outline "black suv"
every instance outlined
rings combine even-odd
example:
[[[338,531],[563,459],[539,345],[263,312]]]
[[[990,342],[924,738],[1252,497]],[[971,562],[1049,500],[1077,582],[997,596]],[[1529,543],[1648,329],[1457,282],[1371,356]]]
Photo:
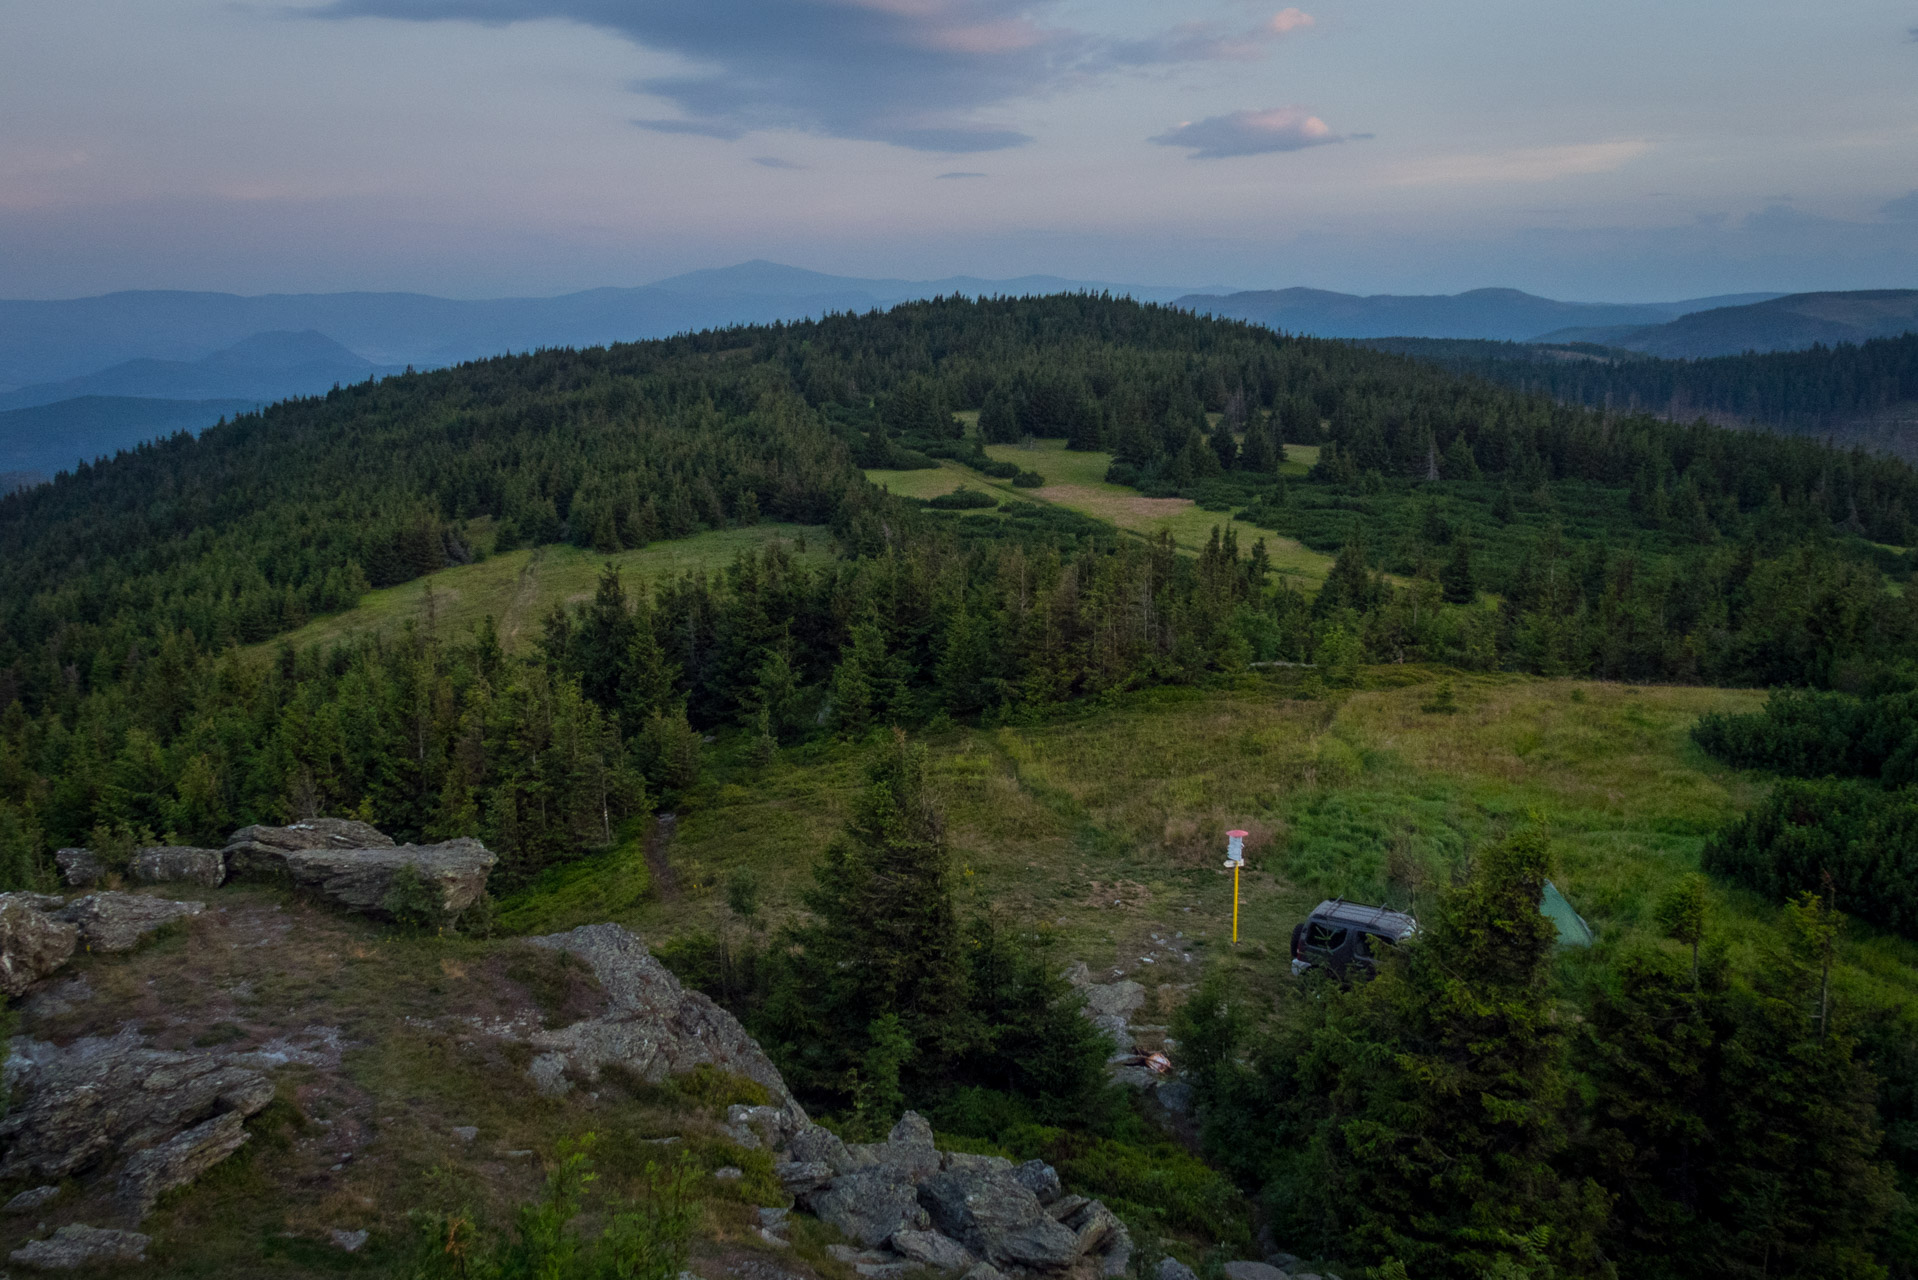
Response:
[[[1416,934],[1417,924],[1414,917],[1384,908],[1347,902],[1341,899],[1324,901],[1293,931],[1291,942],[1291,969],[1296,976],[1316,967],[1342,979],[1351,976],[1367,976],[1375,969],[1378,947],[1395,945]]]

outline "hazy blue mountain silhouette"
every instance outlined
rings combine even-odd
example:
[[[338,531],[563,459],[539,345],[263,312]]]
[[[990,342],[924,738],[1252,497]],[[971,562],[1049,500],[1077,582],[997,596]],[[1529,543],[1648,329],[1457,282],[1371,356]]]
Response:
[[[1671,358],[1697,358],[1722,355],[1804,349],[1818,343],[1833,345],[1918,331],[1918,289],[1802,293],[1779,296],[1748,305],[1702,307],[1663,324],[1616,327],[1573,327],[1541,335],[1541,342],[1595,342]]]

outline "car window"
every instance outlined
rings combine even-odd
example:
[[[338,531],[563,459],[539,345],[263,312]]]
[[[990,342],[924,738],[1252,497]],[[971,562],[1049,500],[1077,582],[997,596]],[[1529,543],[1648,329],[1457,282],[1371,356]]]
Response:
[[[1395,944],[1394,940],[1386,936],[1363,932],[1359,936],[1359,949],[1362,954],[1369,957],[1374,957],[1380,954],[1382,948],[1392,948]]]
[[[1306,945],[1316,949],[1336,950],[1343,945],[1347,936],[1347,929],[1337,928],[1314,920],[1310,925],[1306,939]]]

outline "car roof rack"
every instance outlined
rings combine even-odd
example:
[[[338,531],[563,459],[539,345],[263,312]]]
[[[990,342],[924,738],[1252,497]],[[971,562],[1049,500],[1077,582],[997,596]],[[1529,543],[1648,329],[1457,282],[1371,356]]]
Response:
[[[1312,913],[1311,918],[1342,924],[1396,940],[1406,938],[1417,931],[1417,922],[1413,916],[1383,907],[1350,902],[1339,898],[1322,901]]]

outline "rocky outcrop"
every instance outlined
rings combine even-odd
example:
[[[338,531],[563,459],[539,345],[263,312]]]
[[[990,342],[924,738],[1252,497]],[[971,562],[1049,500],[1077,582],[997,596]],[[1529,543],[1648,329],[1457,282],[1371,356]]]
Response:
[[[348,848],[317,848],[285,852],[283,859],[284,870],[296,886],[314,891],[351,910],[382,917],[391,915],[389,897],[401,872],[410,869],[434,896],[437,911],[449,918],[478,901],[497,858],[479,840],[462,837],[438,844]]]
[[[130,1156],[128,1170],[140,1169],[131,1186],[156,1185],[163,1191],[176,1172],[191,1178],[238,1146],[237,1141],[209,1159],[208,1153],[230,1140],[241,1119],[259,1111],[273,1098],[274,1084],[261,1072],[227,1063],[214,1053],[155,1050],[131,1027],[117,1036],[84,1038],[65,1048],[25,1037],[15,1038],[3,1073],[15,1106],[0,1124],[0,1178],[36,1177],[53,1181]],[[191,1142],[175,1142],[194,1130]]]
[[[350,819],[314,818],[282,827],[259,825],[243,828],[233,834],[223,852],[229,874],[235,878],[266,879],[285,878],[285,859],[287,854],[303,850],[392,848],[395,844],[392,839],[369,824]]]
[[[875,1280],[921,1265],[951,1272],[980,1272],[980,1280],[1002,1273],[1060,1273],[1090,1264],[1092,1274],[1110,1277],[1124,1274],[1132,1252],[1126,1228],[1100,1202],[1064,1195],[1056,1171],[1039,1160],[1016,1166],[1005,1158],[936,1151],[931,1129],[917,1113],[907,1112],[883,1144],[846,1144],[821,1127],[803,1127],[785,1142],[776,1171],[801,1206],[857,1242],[864,1251],[853,1258],[856,1270]]]
[[[34,983],[64,965],[74,952],[79,932],[74,924],[54,919],[39,908],[40,895],[8,893],[0,896],[0,987],[8,996],[19,997]]]
[[[80,943],[92,951],[117,952],[130,950],[148,934],[175,921],[199,914],[205,909],[202,902],[175,901],[163,898],[128,892],[100,891],[78,899],[60,910],[57,918],[78,927]]]
[[[135,1222],[145,1217],[161,1194],[187,1184],[237,1150],[249,1139],[244,1127],[245,1116],[240,1111],[225,1111],[155,1146],[134,1153],[123,1168],[117,1181],[116,1198]]]
[[[92,887],[105,879],[108,869],[103,860],[86,848],[63,848],[55,852],[55,861],[65,884],[76,889]]]
[[[140,884],[189,883],[208,888],[218,888],[226,877],[225,860],[220,850],[181,846],[153,846],[136,849],[129,868],[131,879]]]
[[[143,1264],[150,1237],[138,1233],[76,1224],[62,1227],[49,1238],[31,1242],[9,1254],[9,1260],[16,1265],[42,1270],[77,1270]]]
[[[596,1081],[602,1068],[613,1063],[653,1083],[706,1064],[746,1077],[765,1088],[780,1118],[781,1135],[796,1133],[810,1123],[769,1058],[731,1015],[699,992],[686,990],[632,932],[616,924],[598,924],[528,940],[532,945],[568,952],[589,964],[606,996],[606,1011],[599,1016],[530,1036],[531,1044],[544,1051],[535,1061],[536,1074],[543,1059],[552,1091],[564,1088],[566,1076]]]

